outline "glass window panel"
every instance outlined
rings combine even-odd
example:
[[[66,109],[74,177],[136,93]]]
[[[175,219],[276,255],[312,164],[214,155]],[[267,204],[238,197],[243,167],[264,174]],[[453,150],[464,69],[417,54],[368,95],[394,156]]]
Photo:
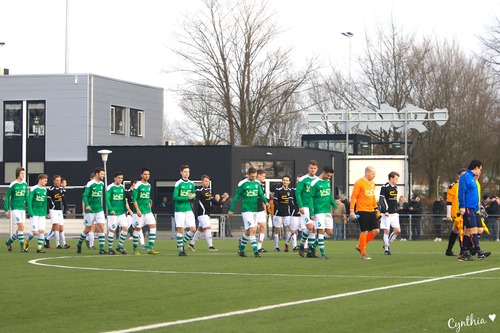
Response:
[[[46,113],[45,106],[45,101],[30,101],[27,103],[28,113],[28,127],[29,129],[28,134],[35,137],[44,136],[45,134],[45,117]]]
[[[144,111],[142,110],[134,109],[130,109],[130,136],[134,136],[141,137],[143,136],[144,128]]]
[[[125,133],[125,108],[120,106],[111,106],[111,133],[115,134],[124,135]]]
[[[22,102],[4,102],[4,136],[19,136],[23,133],[21,131],[22,129]]]
[[[266,172],[266,178],[280,178],[287,174],[293,178],[294,169],[293,171],[294,166],[293,161],[244,161],[242,164],[242,177],[245,177],[247,172],[248,168],[253,167],[258,170],[261,169]]]

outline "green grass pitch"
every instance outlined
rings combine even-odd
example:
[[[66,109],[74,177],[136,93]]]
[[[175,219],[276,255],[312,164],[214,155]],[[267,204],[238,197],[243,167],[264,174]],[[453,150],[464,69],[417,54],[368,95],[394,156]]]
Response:
[[[125,255],[105,256],[84,247],[82,255],[76,254],[76,240],[69,241],[73,248],[66,250],[48,249],[46,254],[37,254],[33,246],[28,253],[20,253],[17,240],[13,245],[13,253],[3,248],[0,253],[2,271],[0,298],[2,305],[0,312],[0,332],[110,332],[158,325],[149,332],[390,332],[500,332],[500,243],[484,241],[481,247],[494,253],[484,261],[462,262],[444,255],[447,242],[417,241],[395,242],[391,248],[393,255],[384,256],[381,242],[378,238],[367,245],[373,260],[360,260],[353,241],[326,241],[326,247],[330,260],[300,258],[297,253],[271,252],[262,254],[262,258],[254,258],[247,245],[247,259],[237,256],[237,240],[213,240],[219,252],[209,253],[204,240],[197,241],[197,252],[189,252],[187,257],[178,257],[174,240],[158,240],[155,248],[161,253],[155,257],[143,251],[140,256]],[[264,248],[272,249],[272,241],[266,241]],[[125,247],[132,248],[128,239]]]

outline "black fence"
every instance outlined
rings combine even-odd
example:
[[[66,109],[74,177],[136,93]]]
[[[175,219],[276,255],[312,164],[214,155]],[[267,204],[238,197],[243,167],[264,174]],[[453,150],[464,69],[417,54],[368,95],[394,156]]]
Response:
[[[441,240],[448,239],[450,233],[453,226],[453,222],[447,220],[445,215],[425,214],[400,214],[400,221],[401,233],[398,239],[407,240]],[[212,214],[212,219],[219,219],[218,231],[213,233],[215,237],[224,238],[239,237],[244,230],[244,227],[241,215],[236,214],[229,218],[224,214]],[[350,240],[359,238],[359,226],[356,220],[351,222],[344,218],[344,223],[333,224],[335,232],[332,238],[335,240]],[[499,237],[500,217],[491,215],[484,219],[489,235],[485,230],[481,236],[482,239],[500,241]],[[173,232],[175,227],[173,214],[164,214],[158,213],[157,220],[158,230]],[[272,235],[272,218],[270,215],[267,226],[267,236],[269,239]],[[217,228],[211,227],[215,230]]]

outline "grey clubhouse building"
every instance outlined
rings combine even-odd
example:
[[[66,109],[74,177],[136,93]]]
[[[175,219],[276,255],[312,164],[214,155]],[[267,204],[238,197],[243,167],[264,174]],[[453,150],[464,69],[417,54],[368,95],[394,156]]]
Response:
[[[211,176],[213,194],[227,192],[232,196],[238,183],[245,175],[245,170],[251,166],[266,170],[268,180],[267,187],[272,191],[283,175],[288,174],[294,179],[296,175],[306,173],[309,159],[318,160],[321,168],[326,165],[333,165],[335,172],[333,183],[335,192],[345,184],[345,159],[343,153],[320,149],[301,147],[223,146],[184,146],[166,145],[162,138],[163,116],[163,88],[128,82],[92,74],[56,74],[52,75],[12,75],[0,76],[0,102],[3,110],[0,115],[3,124],[0,145],[0,174],[3,184],[2,193],[15,176],[15,168],[26,162],[28,185],[35,185],[38,173],[48,173],[50,183],[53,175],[59,174],[68,180],[67,202],[81,215],[81,194],[93,168],[104,165],[98,150],[107,149],[112,151],[106,164],[108,183],[112,182],[114,171],[124,171],[127,182],[133,177],[139,177],[141,168],[148,167],[151,171],[152,196],[155,209],[163,196],[171,197],[174,184],[180,178],[179,165],[188,164],[191,169],[191,179],[196,182],[204,174]]]

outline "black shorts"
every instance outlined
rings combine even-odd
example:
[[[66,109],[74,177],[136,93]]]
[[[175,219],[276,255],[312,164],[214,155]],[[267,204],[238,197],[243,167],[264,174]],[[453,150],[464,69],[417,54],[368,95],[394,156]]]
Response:
[[[477,228],[478,225],[476,220],[477,216],[476,212],[475,212],[471,209],[467,208],[464,215],[463,216],[463,225],[467,228]]]
[[[379,228],[376,212],[363,212],[361,211],[356,213],[360,216],[359,217],[358,219],[360,230],[361,232],[368,231]]]

